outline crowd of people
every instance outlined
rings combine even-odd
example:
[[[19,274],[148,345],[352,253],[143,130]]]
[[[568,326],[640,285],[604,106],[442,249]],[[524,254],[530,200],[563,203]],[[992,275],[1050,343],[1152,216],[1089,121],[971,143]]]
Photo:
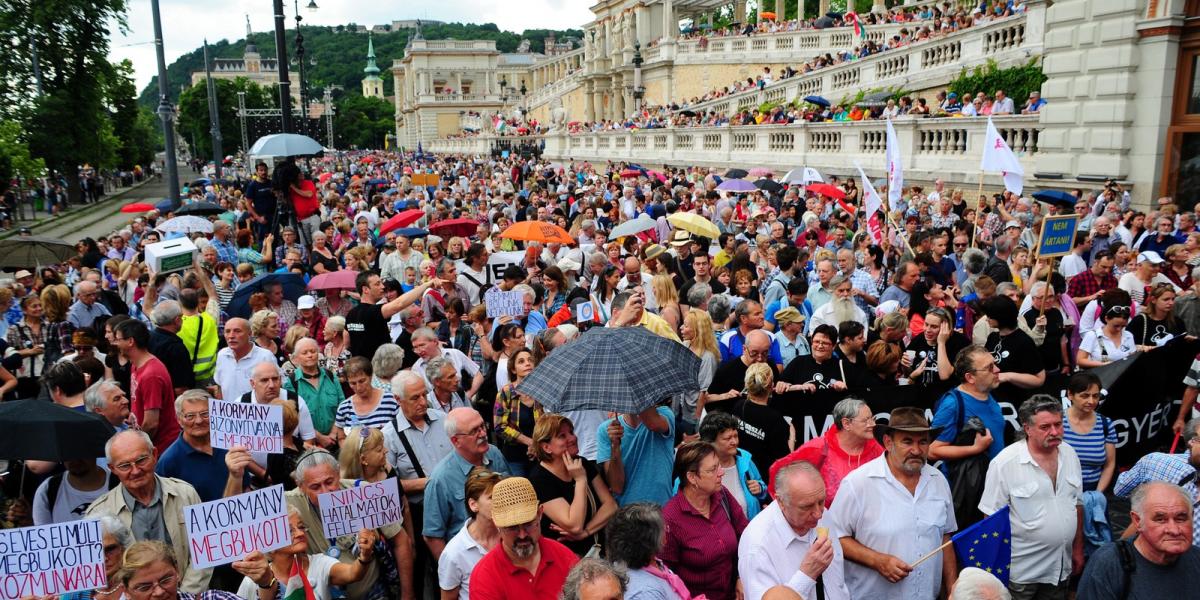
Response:
[[[1191,418],[1200,379],[1200,362],[1178,377],[1188,389],[1171,425],[1182,436],[1182,454],[1151,453],[1118,474],[1116,423],[1103,414],[1104,384],[1090,369],[1200,333],[1200,237],[1195,216],[1167,198],[1148,214],[1135,211],[1118,182],[1073,192],[1082,225],[1073,253],[1059,265],[1030,255],[1045,217],[1066,210],[1007,193],[975,199],[943,185],[906,188],[879,240],[868,234],[855,182],[829,177],[848,197],[839,203],[797,185],[740,195],[717,192],[719,175],[704,168],[673,168],[654,176],[623,165],[549,164],[536,159],[355,152],[295,164],[253,165],[253,177],[230,186],[187,189],[187,202],[214,201],[228,210],[211,218],[212,234],[190,234],[199,252],[188,270],[156,274],[144,253],[171,214],[143,214],[105,239],[81,239],[77,254],[59,265],[19,271],[1,290],[0,391],[96,414],[115,430],[101,458],[12,462],[5,486],[13,525],[41,525],[97,517],[102,530],[108,586],[69,598],[278,599],[301,572],[313,598],[697,598],[1026,599],[1183,597],[1200,572],[1195,473],[1200,464],[1200,419]],[[548,410],[522,386],[539,365],[595,328],[642,327],[697,355],[696,387],[634,413]],[[194,568],[182,508],[277,485],[285,488],[292,544],[211,569]],[[403,519],[329,540],[323,533],[320,494],[389,479],[398,481]],[[209,405],[214,399],[281,406],[285,436],[281,455],[213,447]],[[1008,506],[1012,560],[999,573],[976,568],[943,546],[953,534]],[[295,295],[269,273],[311,277],[352,270],[353,286]],[[812,437],[783,408],[839,394],[824,430]],[[572,243],[520,242],[502,234],[526,220],[563,228]],[[917,405],[891,409],[884,423],[863,397],[870,389],[911,393]],[[522,294],[521,314],[491,318],[486,300],[491,289]],[[440,237],[429,232],[447,219],[474,219],[475,228]],[[1128,500],[1123,520],[1095,524],[1107,503]],[[712,238],[675,224],[688,213],[716,228]],[[616,238],[612,229],[640,218],[653,226]],[[386,226],[400,211],[419,211],[408,230]],[[415,175],[439,175],[437,186],[414,183]],[[579,321],[581,303],[591,303],[594,319]],[[1005,435],[1012,418],[1022,436]]]

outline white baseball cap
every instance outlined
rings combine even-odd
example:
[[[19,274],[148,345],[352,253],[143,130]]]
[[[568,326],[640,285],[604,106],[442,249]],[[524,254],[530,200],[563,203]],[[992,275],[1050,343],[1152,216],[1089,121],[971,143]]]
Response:
[[[303,295],[298,298],[297,303],[297,308],[302,310],[315,308],[315,300],[313,296],[307,295]]]

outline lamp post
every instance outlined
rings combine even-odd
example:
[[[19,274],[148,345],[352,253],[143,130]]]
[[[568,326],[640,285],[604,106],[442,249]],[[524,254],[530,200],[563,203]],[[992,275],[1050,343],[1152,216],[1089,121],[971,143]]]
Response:
[[[645,62],[640,52],[640,43],[635,40],[634,47],[634,54],[632,58],[632,63],[634,66],[634,79],[633,88],[634,106],[635,112],[640,112],[642,99],[644,95],[645,89],[642,83],[642,75],[641,66]]]
[[[507,99],[507,87],[508,83],[506,78],[503,74],[499,82],[501,89],[500,91],[502,103],[506,103]]]
[[[519,90],[521,98],[521,109],[523,118],[526,111],[525,98],[527,91],[526,84],[522,80],[521,86]]]
[[[158,81],[160,96],[157,112],[162,122],[164,138],[164,159],[167,178],[168,197],[171,201],[172,207],[178,207],[180,203],[178,169],[176,160],[174,130],[173,126],[174,110],[168,98],[168,88],[167,71],[164,53],[161,22],[159,4],[159,0],[151,0],[158,72]]]
[[[305,135],[309,135],[310,125],[308,111],[308,99],[307,88],[308,84],[305,71],[305,61],[304,40],[301,30],[302,17],[298,5],[298,0],[294,0],[296,31],[295,43],[296,47],[296,58],[298,63],[299,89],[299,97],[301,120],[298,132]],[[310,0],[306,7],[309,12],[314,12],[319,8],[314,0]]]
[[[281,127],[283,133],[289,133],[293,131],[292,121],[289,77],[285,33],[285,18],[283,6],[283,0],[273,0],[273,5],[275,25],[275,41],[277,52],[277,65],[279,77],[279,92],[281,115]]]
[[[206,37],[204,43],[204,57],[205,61],[207,96],[211,138],[215,177],[219,179],[222,175],[222,137],[220,128],[215,83],[211,74],[211,64],[209,58],[209,50]]]

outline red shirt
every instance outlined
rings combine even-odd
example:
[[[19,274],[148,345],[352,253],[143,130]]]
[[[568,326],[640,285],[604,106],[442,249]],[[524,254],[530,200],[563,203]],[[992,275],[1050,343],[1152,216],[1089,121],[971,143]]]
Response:
[[[319,206],[319,200],[315,185],[311,180],[303,179],[298,187],[303,191],[312,193],[312,197],[306,198],[294,192],[289,192],[289,194],[296,212],[297,219],[302,220],[317,213]]]
[[[182,432],[175,413],[173,385],[169,374],[164,365],[157,357],[152,356],[142,366],[133,370],[131,378],[131,410],[139,422],[143,424],[146,410],[158,410],[158,425],[152,439],[160,457]]]
[[[498,600],[510,598],[514,600],[554,600],[558,598],[569,571],[579,559],[572,551],[562,544],[554,540],[542,538],[540,542],[540,560],[536,574],[531,576],[528,570],[515,566],[505,552],[502,544],[495,547],[475,566],[470,579],[470,595],[472,600]]]

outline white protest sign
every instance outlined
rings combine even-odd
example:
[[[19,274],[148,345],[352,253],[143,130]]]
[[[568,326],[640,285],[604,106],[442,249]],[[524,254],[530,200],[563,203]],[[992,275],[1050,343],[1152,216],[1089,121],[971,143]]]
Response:
[[[209,402],[211,442],[214,448],[229,449],[235,446],[241,446],[254,453],[283,454],[283,425],[282,406],[252,402],[232,402],[213,399]]]
[[[201,569],[231,563],[254,551],[266,552],[289,545],[292,540],[282,484],[268,488],[186,507],[184,513],[191,557],[191,567]]]
[[[52,596],[77,591],[107,587],[102,537],[98,520],[91,519],[39,526],[0,530],[0,598],[7,600],[33,596]]]
[[[350,488],[324,493],[318,497],[322,524],[326,538],[332,540],[340,536],[353,534],[362,529],[376,529],[402,520],[402,505],[400,501],[396,478],[389,478],[377,483],[365,483]]]
[[[484,299],[488,318],[494,318],[505,316],[520,316],[524,314],[523,306],[525,294],[519,291],[504,292],[498,288],[493,288],[484,295]]]
[[[595,313],[592,301],[580,303],[576,307],[576,323],[584,323],[592,321],[595,319]]]

